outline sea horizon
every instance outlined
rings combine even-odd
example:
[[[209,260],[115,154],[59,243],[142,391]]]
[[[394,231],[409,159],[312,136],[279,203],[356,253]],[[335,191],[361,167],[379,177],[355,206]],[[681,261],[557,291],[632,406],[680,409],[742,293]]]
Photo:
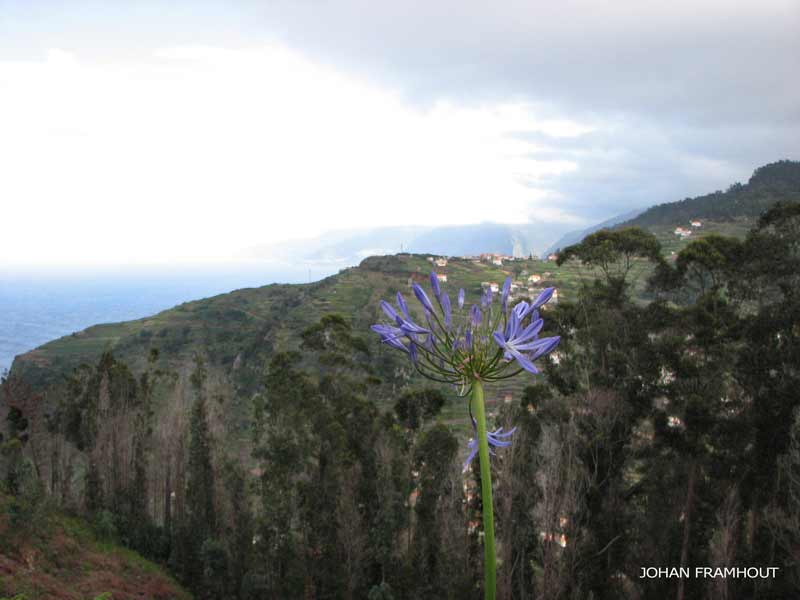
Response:
[[[34,266],[5,267],[0,273],[0,376],[10,369],[15,357],[53,340],[83,330],[92,325],[125,321],[147,317],[185,302],[197,300],[247,287],[259,287],[275,283],[306,283],[316,281],[333,274],[347,265],[328,263],[307,263],[219,262],[151,265]]]

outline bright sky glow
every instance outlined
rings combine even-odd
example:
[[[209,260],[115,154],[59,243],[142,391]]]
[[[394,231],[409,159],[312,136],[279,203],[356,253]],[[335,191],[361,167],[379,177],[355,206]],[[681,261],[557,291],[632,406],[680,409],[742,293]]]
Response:
[[[488,221],[534,225],[545,247],[566,232],[637,209],[705,193],[747,180],[755,168],[778,159],[800,159],[800,80],[796,77],[800,43],[800,4],[795,0],[762,0],[650,3],[635,0],[546,2],[451,0],[395,2],[352,0],[138,0],[132,3],[103,0],[0,0],[0,259],[4,265],[162,263],[223,261],[247,255],[250,248],[298,248],[281,241],[312,238],[324,232],[396,225],[457,225]]]
[[[575,137],[592,130],[591,124],[537,118],[535,107],[524,103],[466,106],[440,102],[427,106],[405,104],[399,95],[314,63],[284,47],[273,45],[241,50],[191,46],[156,49],[147,55],[111,61],[85,60],[65,49],[52,49],[39,61],[0,61],[0,196],[5,227],[0,242],[0,261],[11,264],[148,262],[221,259],[248,247],[286,239],[312,236],[331,229],[408,224],[464,224],[485,221],[524,223],[535,212],[537,219],[583,223],[581,218],[559,209],[558,195],[541,183],[548,177],[576,170],[576,163],[566,160],[533,160],[536,144],[511,135],[518,131],[539,132],[553,138]]]

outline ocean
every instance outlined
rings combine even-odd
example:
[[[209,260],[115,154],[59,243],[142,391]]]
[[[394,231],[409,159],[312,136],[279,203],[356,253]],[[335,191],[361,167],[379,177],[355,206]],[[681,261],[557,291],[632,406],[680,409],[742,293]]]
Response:
[[[0,271],[0,375],[10,368],[15,356],[28,351],[46,342],[84,329],[94,324],[116,322],[146,317],[184,302],[203,298],[247,287],[257,287],[273,283],[302,283],[319,279],[336,272],[341,266],[321,263],[277,267],[249,264],[193,265],[189,267],[125,267],[59,270],[38,268],[29,270]]]

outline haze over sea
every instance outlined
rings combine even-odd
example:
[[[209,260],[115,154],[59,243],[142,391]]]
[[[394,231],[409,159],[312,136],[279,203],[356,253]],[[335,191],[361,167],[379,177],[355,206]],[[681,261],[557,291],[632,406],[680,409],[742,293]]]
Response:
[[[0,271],[0,375],[10,368],[15,356],[54,339],[82,330],[91,325],[142,318],[182,303],[246,287],[257,287],[273,283],[298,283],[316,280],[336,272],[341,266],[321,263],[293,265],[247,263],[161,267],[157,266],[103,267],[63,270],[38,268]]]

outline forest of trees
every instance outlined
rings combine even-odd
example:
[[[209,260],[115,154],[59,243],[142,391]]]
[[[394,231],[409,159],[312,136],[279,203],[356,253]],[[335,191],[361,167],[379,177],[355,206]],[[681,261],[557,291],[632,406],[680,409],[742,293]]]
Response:
[[[517,402],[497,406],[496,425],[517,426],[513,444],[494,459],[499,599],[787,599],[800,593],[800,204],[779,204],[764,213],[745,241],[712,235],[692,242],[671,261],[662,256],[656,237],[638,228],[599,232],[561,253],[559,261],[579,260],[598,274],[574,300],[546,309],[548,333],[561,335],[561,345]],[[481,500],[476,463],[468,474],[461,473],[466,440],[440,418],[446,391],[413,380],[392,398],[375,399],[381,361],[347,319],[329,314],[303,332],[299,351],[271,354],[252,403],[246,439],[232,441],[224,416],[229,404],[218,382],[209,381],[207,358],[199,352],[189,374],[160,369],[156,351],[138,374],[106,352],[96,365],[81,367],[44,400],[16,378],[3,381],[3,401],[9,408],[3,434],[0,470],[4,492],[14,498],[7,518],[18,535],[27,535],[45,522],[48,510],[73,512],[89,519],[101,535],[112,537],[163,564],[200,599],[481,599]],[[639,578],[642,567],[780,567],[775,578]],[[632,297],[633,277],[648,272],[648,303]],[[166,393],[176,400],[156,418],[154,402]]]

